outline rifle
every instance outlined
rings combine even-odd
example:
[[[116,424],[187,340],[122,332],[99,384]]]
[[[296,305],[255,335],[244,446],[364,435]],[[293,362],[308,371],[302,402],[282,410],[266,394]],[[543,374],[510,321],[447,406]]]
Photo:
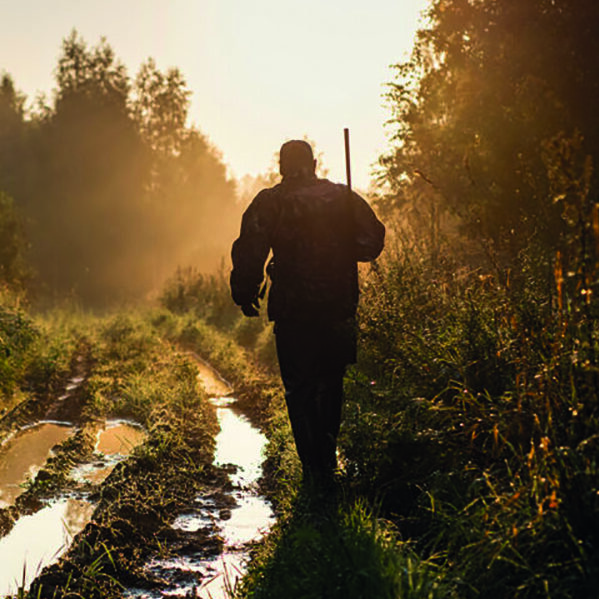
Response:
[[[351,197],[352,190],[351,179],[350,151],[349,136],[349,129],[344,127],[345,156],[346,168],[346,172],[348,192],[348,196]]]
[[[348,226],[347,230],[351,248],[355,248],[356,239],[355,238],[356,234],[353,210],[351,173],[350,154],[349,129],[344,127],[345,160],[346,164],[347,192],[347,206]],[[355,249],[350,250],[351,254],[355,253]]]

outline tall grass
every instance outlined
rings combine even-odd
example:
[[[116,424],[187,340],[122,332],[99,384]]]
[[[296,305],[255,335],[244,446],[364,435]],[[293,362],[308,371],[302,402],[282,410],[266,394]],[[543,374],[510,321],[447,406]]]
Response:
[[[241,346],[253,352],[263,365],[274,372],[278,370],[275,347],[272,334],[272,324],[268,322],[265,305],[259,318],[245,318],[238,307],[232,301],[229,289],[228,276],[222,269],[215,274],[207,275],[193,269],[179,269],[165,287],[161,297],[161,304],[175,315],[190,315],[210,326],[224,332]]]
[[[263,599],[286,597],[290,599],[318,599],[322,598],[357,599],[372,597],[383,599],[401,597],[416,599],[431,599],[451,596],[449,586],[439,581],[439,570],[434,564],[424,562],[410,548],[408,544],[399,542],[391,523],[378,520],[362,502],[329,509],[326,515],[311,497],[312,505],[306,505],[305,498],[297,497],[292,509],[266,543],[254,561],[236,596]]]
[[[22,303],[6,292],[0,294],[0,417],[7,414],[12,408],[31,399],[29,408],[35,412],[35,408],[45,405],[64,383],[71,369],[73,357],[81,348],[83,327],[79,317],[73,316],[66,317],[64,313],[55,312],[50,315],[32,314]]]
[[[343,488],[348,497],[363,497],[394,525],[421,563],[436,566],[435,578],[462,597],[593,597],[599,581],[599,473],[597,454],[599,434],[599,329],[598,270],[599,225],[587,226],[583,220],[567,234],[561,253],[547,257],[532,242],[507,272],[471,268],[447,252],[441,259],[398,235],[392,235],[382,262],[362,270],[359,361],[346,376],[346,402],[340,438]],[[317,534],[296,527],[291,517],[291,528],[267,543],[267,555],[250,577],[248,596],[257,596],[277,580],[279,596],[295,592],[289,585],[297,584],[289,564],[310,558]],[[178,287],[181,296],[197,294],[183,303],[216,325],[229,296],[223,279]],[[224,334],[244,342],[258,356],[266,329],[259,320],[244,322],[228,310]],[[285,446],[284,407],[276,403],[269,433],[272,453]],[[292,463],[279,462],[279,477],[293,471]],[[293,503],[282,501],[284,513],[293,513]],[[287,476],[293,487],[298,478]]]
[[[387,253],[387,263],[369,273],[361,308],[362,360],[348,379],[349,392],[341,443],[349,482],[359,493],[379,501],[404,534],[415,540],[421,556],[443,555],[449,578],[462,581],[464,596],[573,597],[593,596],[598,574],[597,527],[599,482],[595,449],[597,434],[597,301],[573,282],[568,292],[560,284],[559,262],[555,285],[533,269],[522,269],[508,285],[487,274],[431,263],[417,248],[399,245]]]

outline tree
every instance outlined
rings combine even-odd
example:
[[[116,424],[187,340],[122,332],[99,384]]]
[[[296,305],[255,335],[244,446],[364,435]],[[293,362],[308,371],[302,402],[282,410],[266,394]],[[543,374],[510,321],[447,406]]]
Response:
[[[18,190],[20,175],[23,170],[23,156],[25,144],[25,97],[16,90],[13,79],[5,72],[0,79],[0,190],[4,190],[14,195]]]
[[[564,233],[563,204],[555,195],[550,173],[558,157],[554,148],[563,140],[571,140],[571,159],[579,163],[589,156],[595,161],[599,155],[599,123],[589,99],[599,96],[599,40],[595,33],[599,24],[599,5],[589,0],[573,3],[550,0],[434,0],[429,11],[429,26],[419,32],[410,61],[396,66],[396,76],[389,93],[394,131],[392,150],[381,158],[381,179],[390,191],[388,199],[435,225],[442,212],[458,215],[462,231],[492,243],[508,265],[523,247],[534,241],[551,254]],[[582,138],[574,157],[575,139]]]
[[[149,59],[141,66],[136,78],[134,87],[135,97],[133,105],[134,114],[140,130],[153,151],[162,156],[174,156],[178,154],[185,136],[188,113],[190,91],[186,87],[185,81],[180,71],[175,68],[170,68],[164,74],[157,68],[154,59]]]
[[[177,266],[197,265],[215,267],[232,242],[235,204],[235,187],[218,152],[195,127],[187,125],[190,93],[179,70],[159,71],[152,59],[143,64],[134,83],[105,39],[90,47],[74,30],[63,42],[56,70],[56,89],[51,100],[26,113],[23,99],[7,75],[0,86],[0,187],[10,192],[24,218],[40,288],[58,295],[74,294],[86,304],[98,305],[138,297],[161,285]]]
[[[5,193],[0,192],[0,282],[13,288],[22,287],[26,282],[31,273],[25,258],[27,246],[21,221],[16,209],[12,198]]]
[[[150,176],[146,191],[147,209],[156,223],[153,229],[160,237],[153,242],[156,247],[168,246],[169,250],[166,261],[160,252],[153,259],[153,270],[165,276],[177,266],[185,264],[191,260],[205,268],[215,268],[219,263],[224,253],[228,253],[233,237],[233,224],[236,219],[235,186],[227,176],[226,168],[219,153],[196,128],[187,124],[190,92],[180,71],[174,67],[162,73],[157,67],[154,60],[150,59],[141,66],[135,81],[132,106],[134,116],[151,158]]]
[[[101,302],[111,295],[128,295],[135,287],[136,278],[132,276],[128,281],[121,269],[132,268],[128,260],[136,244],[138,219],[135,203],[141,195],[144,179],[144,160],[143,145],[127,106],[130,83],[125,70],[105,40],[91,48],[74,32],[64,40],[56,71],[57,88],[53,104],[43,119],[38,122],[38,129],[32,142],[40,159],[36,169],[36,189],[27,203],[31,221],[31,236],[36,263],[44,284],[60,293],[76,291],[86,302]]]

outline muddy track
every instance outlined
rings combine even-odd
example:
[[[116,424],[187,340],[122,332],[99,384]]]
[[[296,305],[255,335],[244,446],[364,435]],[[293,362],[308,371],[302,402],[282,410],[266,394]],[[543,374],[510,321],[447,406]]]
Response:
[[[83,346],[73,357],[69,374],[62,382],[62,386],[55,389],[53,398],[50,394],[40,397],[34,397],[24,401],[3,417],[0,423],[0,434],[5,445],[18,436],[20,432],[43,422],[53,421],[69,424],[74,427],[80,424],[81,414],[85,401],[84,382],[90,368],[89,348]],[[70,434],[65,442],[52,448],[52,456],[43,462],[28,489],[17,497],[11,506],[0,508],[0,537],[5,536],[19,517],[36,512],[43,506],[43,500],[50,497],[64,484],[67,471],[75,461],[90,452],[93,446],[93,437],[87,427],[82,427]]]
[[[114,431],[124,428],[120,421],[107,421],[104,426],[85,411],[89,398],[87,383],[92,366],[89,349],[84,352],[78,352],[73,358],[69,375],[55,392],[54,399],[34,398],[22,404],[12,415],[14,420],[4,418],[5,441],[0,447],[0,501],[4,506],[0,511],[0,561],[3,566],[0,570],[0,594],[17,590],[14,584],[31,581],[33,571],[37,570],[55,554],[62,553],[70,537],[81,529],[89,519],[97,501],[93,496],[104,477],[97,474],[109,470],[129,453],[130,448],[118,449],[118,442],[107,443],[106,438],[114,437]],[[27,489],[19,489],[18,483],[29,478]],[[96,480],[88,480],[89,473],[96,473]],[[28,568],[27,575],[21,574],[24,566]],[[104,461],[95,465],[99,457]],[[138,429],[133,429],[139,438]]]
[[[211,399],[210,403],[215,407],[220,427],[216,440],[214,465],[229,474],[227,486],[216,493],[205,492],[196,496],[193,503],[176,518],[166,535],[170,543],[170,555],[155,556],[145,564],[144,571],[163,580],[162,586],[151,589],[128,588],[124,596],[148,599],[158,599],[165,596],[197,597],[214,599],[227,597],[244,573],[249,560],[251,548],[274,522],[274,515],[270,505],[260,493],[259,481],[262,476],[262,451],[267,440],[252,423],[225,380],[196,354],[190,353],[198,369],[198,376]],[[196,542],[209,532],[205,549]],[[210,539],[219,541],[211,545]]]
[[[152,426],[147,441],[131,457],[117,465],[103,482],[96,484],[74,479],[74,472],[91,462],[98,425],[87,415],[89,359],[80,356],[74,358],[70,375],[54,401],[41,402],[34,409],[24,408],[6,428],[14,430],[28,415],[37,414],[41,420],[65,420],[78,427],[67,440],[53,448],[53,454],[38,473],[29,489],[17,498],[13,506],[0,511],[0,536],[7,534],[20,517],[55,507],[60,498],[83,496],[95,506],[90,520],[58,563],[45,568],[30,587],[31,596],[57,598],[70,596],[97,597],[162,597],[167,590],[184,589],[191,595],[210,581],[210,594],[216,597],[228,583],[223,574],[237,578],[247,557],[248,548],[259,534],[253,521],[257,519],[261,527],[267,527],[272,517],[270,509],[258,496],[256,480],[260,475],[260,449],[251,465],[233,466],[226,453],[213,463],[212,445],[203,434],[182,439],[176,428],[176,422],[162,418]],[[222,379],[194,355],[193,362],[208,393],[217,398],[227,394]],[[230,416],[235,425],[234,436],[239,436],[242,428],[254,430],[245,416],[234,412],[233,400],[216,399],[212,410],[222,419]],[[253,481],[243,480],[249,467]],[[229,430],[225,446],[232,444]]]
[[[59,380],[49,385],[45,391],[34,395],[18,404],[0,418],[0,441],[2,441],[13,432],[23,427],[43,419],[73,421],[79,420],[84,402],[80,387],[92,368],[90,347],[83,342],[74,353],[70,365],[69,372]]]
[[[170,526],[178,514],[187,509],[194,496],[201,491],[218,497],[227,481],[221,473],[205,470],[193,479],[181,469],[181,464],[176,461],[149,464],[140,459],[132,458],[116,467],[101,487],[98,496],[98,503],[90,522],[80,534],[66,556],[57,564],[47,568],[32,586],[33,596],[53,597],[56,589],[67,590],[69,580],[73,581],[73,587],[86,597],[120,597],[123,584],[155,589],[165,583],[157,577],[151,576],[143,568],[143,564],[152,556],[163,551],[168,542],[170,551],[189,549],[190,543],[194,542],[194,549],[212,553],[218,552],[221,544],[213,530],[202,530],[192,539],[174,534]],[[164,487],[163,480],[170,481],[169,488]]]

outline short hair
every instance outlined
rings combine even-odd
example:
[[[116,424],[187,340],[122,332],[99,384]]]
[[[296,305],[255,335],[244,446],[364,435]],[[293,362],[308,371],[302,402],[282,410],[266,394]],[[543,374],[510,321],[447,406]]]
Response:
[[[303,140],[290,140],[281,146],[279,159],[280,165],[280,171],[283,176],[290,175],[294,173],[298,173],[307,168],[311,173],[314,168],[314,158],[312,149],[309,143]]]

